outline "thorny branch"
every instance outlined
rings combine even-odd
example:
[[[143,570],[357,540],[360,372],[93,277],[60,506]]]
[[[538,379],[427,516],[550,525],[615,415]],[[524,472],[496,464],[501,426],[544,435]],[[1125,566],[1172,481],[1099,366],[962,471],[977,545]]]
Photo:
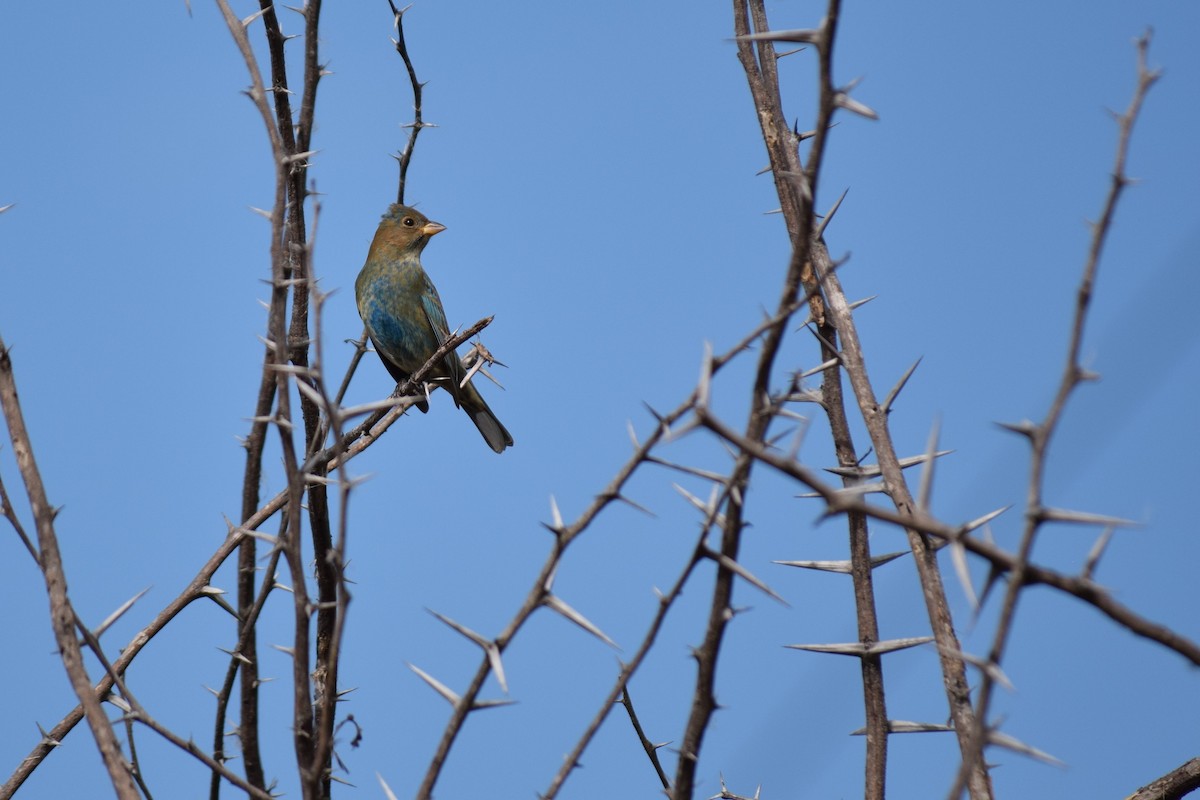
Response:
[[[1126,111],[1116,117],[1118,132],[1115,160],[1108,191],[1100,218],[1093,226],[1089,249],[1079,284],[1064,370],[1055,396],[1044,420],[1039,424],[1022,426],[1031,448],[1024,528],[1008,582],[987,663],[999,667],[1011,633],[1018,602],[1024,586],[1035,539],[1045,521],[1044,480],[1050,444],[1064,413],[1069,398],[1081,383],[1094,377],[1086,372],[1080,360],[1082,341],[1101,256],[1121,194],[1130,181],[1125,172],[1132,132],[1147,94],[1160,75],[1159,71],[1150,69],[1146,61],[1151,35],[1148,31],[1136,41],[1137,57],[1137,85]],[[971,733],[971,747],[964,759],[963,770],[973,764],[982,764],[987,738],[985,730],[995,686],[993,670],[983,670],[976,705],[976,721]],[[948,797],[952,799],[961,796],[961,773]]]
[[[50,608],[51,623],[60,656],[72,687],[81,702],[81,715],[85,714],[116,794],[123,800],[137,800],[138,792],[111,725],[101,705],[101,698],[94,693],[83,659],[81,646],[75,636],[76,617],[69,600],[66,577],[53,523],[57,512],[49,503],[19,402],[11,358],[4,341],[0,338],[0,406],[6,421],[14,455],[24,483],[34,519],[38,543],[38,562],[44,577]]]
[[[411,130],[407,144],[401,154],[397,157],[399,168],[397,202],[401,204],[405,203],[405,193],[408,169],[410,165],[418,136],[423,128],[433,126],[423,122],[422,108],[423,85],[418,79],[408,51],[403,28],[403,15],[409,8],[398,9],[392,0],[388,0],[394,19],[394,24],[396,33],[394,43],[397,53],[401,56],[409,78],[413,94],[414,120],[409,126]]]
[[[810,315],[821,349],[821,363],[837,363],[837,329],[826,316],[823,291],[812,266],[819,259],[824,263],[823,272],[833,272],[826,248],[820,238],[834,211],[815,233],[813,201],[837,97],[831,82],[832,52],[839,11],[838,3],[831,3],[820,29],[809,32],[818,49],[821,88],[812,145],[807,166],[801,163],[798,150],[800,136],[785,124],[777,67],[778,57],[770,37],[764,5],[761,1],[735,3],[735,27],[739,59],[745,71],[759,119],[784,218],[793,240],[792,270],[798,266],[810,299]],[[865,655],[860,659],[866,719],[865,799],[880,800],[884,797],[888,729],[881,656]],[[853,511],[847,515],[857,623],[860,641],[867,646],[879,640],[866,516]],[[828,419],[838,463],[845,467],[857,465],[858,458],[845,408],[840,368],[825,369],[822,375],[821,404]],[[846,477],[843,482],[849,487],[853,479]],[[755,36],[764,37],[752,46]]]
[[[311,455],[303,464],[303,472],[309,475],[314,468],[329,472],[342,466],[377,441],[418,399],[416,395],[429,372],[446,354],[455,350],[490,324],[490,317],[479,321],[444,342],[425,364],[385,402],[341,410],[341,418],[369,414],[362,422],[336,439],[333,444]],[[288,505],[291,489],[282,491],[260,507],[240,525],[230,525],[229,534],[185,588],[121,649],[120,655],[112,664],[112,672],[122,674],[146,645],[187,606],[198,599],[216,597],[221,591],[211,586],[210,581],[225,560],[250,536],[272,539],[256,532],[260,527]],[[10,797],[28,777],[85,716],[82,703],[66,715],[38,742],[0,789],[0,798]],[[105,675],[96,685],[92,694],[98,703],[114,688],[111,675]]]

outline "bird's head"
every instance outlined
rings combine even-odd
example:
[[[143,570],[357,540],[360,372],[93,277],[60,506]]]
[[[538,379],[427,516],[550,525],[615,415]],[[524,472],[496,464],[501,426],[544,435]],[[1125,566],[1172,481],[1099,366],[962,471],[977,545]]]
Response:
[[[393,204],[383,216],[375,237],[377,243],[385,243],[389,247],[393,247],[402,251],[414,249],[418,252],[423,249],[429,238],[445,230],[445,226],[430,220],[420,212],[413,208],[399,204]]]

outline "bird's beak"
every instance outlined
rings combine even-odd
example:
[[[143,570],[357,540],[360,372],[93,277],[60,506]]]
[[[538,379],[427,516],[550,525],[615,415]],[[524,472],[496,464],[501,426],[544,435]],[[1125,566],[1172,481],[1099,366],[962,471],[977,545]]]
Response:
[[[427,236],[432,236],[445,230],[446,227],[437,222],[429,221],[422,227],[422,233]]]

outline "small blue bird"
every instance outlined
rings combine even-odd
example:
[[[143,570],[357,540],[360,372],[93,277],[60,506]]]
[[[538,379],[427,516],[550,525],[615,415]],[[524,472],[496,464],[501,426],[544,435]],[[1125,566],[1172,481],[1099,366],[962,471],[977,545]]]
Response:
[[[410,207],[394,203],[383,216],[355,285],[358,311],[384,365],[397,383],[403,383],[428,360],[450,335],[444,310],[436,289],[421,265],[420,256],[430,238],[446,228]],[[456,353],[452,351],[428,373],[428,380],[448,390],[457,405],[468,414],[489,446],[498,454],[513,444],[513,439],[471,383],[462,384],[466,370]],[[428,411],[428,404],[423,400],[417,404],[422,412]]]

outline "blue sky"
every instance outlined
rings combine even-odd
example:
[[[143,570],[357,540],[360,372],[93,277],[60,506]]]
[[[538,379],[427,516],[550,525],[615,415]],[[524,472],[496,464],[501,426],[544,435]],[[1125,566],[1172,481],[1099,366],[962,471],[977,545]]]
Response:
[[[674,408],[694,385],[705,341],[727,349],[775,302],[788,251],[762,147],[733,44],[729,3],[499,4],[421,2],[406,20],[429,120],[409,176],[409,198],[447,229],[424,254],[453,326],[496,314],[483,340],[508,367],[497,372],[506,389],[480,387],[517,444],[497,458],[443,395],[352,464],[371,479],[352,496],[351,575],[355,582],[343,674],[364,745],[339,750],[358,789],[338,796],[380,797],[375,771],[402,797],[414,792],[449,708],[403,665],[410,661],[459,689],[476,667],[477,652],[423,610],[431,607],[489,635],[507,624],[546,554],[550,494],[572,519],[628,457],[627,420],[644,435],[653,423],[642,404]],[[1061,370],[1075,285],[1111,164],[1116,130],[1104,109],[1124,109],[1134,86],[1133,37],[1153,25],[1152,64],[1165,69],[1137,127],[1128,173],[1141,179],[1124,197],[1102,266],[1084,357],[1105,378],[1077,393],[1051,455],[1048,501],[1145,522],[1117,537],[1097,576],[1126,604],[1194,639],[1200,638],[1191,568],[1200,554],[1194,530],[1199,352],[1192,300],[1200,293],[1200,158],[1196,158],[1199,12],[1193,3],[848,4],[843,14],[834,75],[881,115],[878,123],[843,115],[831,139],[819,206],[851,190],[827,237],[851,297],[880,296],[857,315],[875,385],[884,392],[918,356],[924,359],[891,418],[901,451],[919,452],[936,418],[950,455],[939,467],[934,511],[954,522],[1024,499],[1026,447],[992,423],[1043,415]],[[0,219],[0,333],[12,350],[25,412],[52,502],[76,608],[94,623],[145,586],[152,591],[104,640],[114,651],[189,581],[239,510],[242,451],[261,361],[268,226],[247,207],[271,205],[270,157],[242,63],[213,5],[200,1],[80,5],[50,19],[36,3],[0,8],[0,45],[11,67],[1,81],[0,205],[18,204]],[[702,755],[700,797],[717,793],[719,772],[735,792],[773,797],[853,797],[861,794],[862,711],[856,663],[782,648],[782,644],[852,640],[854,628],[849,580],[774,566],[770,561],[844,557],[845,529],[765,469],[751,497],[744,563],[789,600],[786,609],[743,584],[718,681],[719,711]],[[551,614],[537,615],[505,656],[514,707],[474,715],[451,757],[438,798],[531,797],[544,788],[643,634],[656,602],[652,589],[670,584],[689,554],[698,520],[670,483],[703,494],[703,484],[648,470],[630,491],[658,517],[615,507],[568,553],[555,586],[625,649],[618,654]],[[1196,754],[1196,671],[1071,599],[1037,588],[1023,598],[1005,670],[1017,689],[998,698],[1005,731],[1063,759],[1063,770],[995,752],[1000,797],[1123,796]],[[394,161],[412,105],[382,3],[326,4],[321,50],[332,74],[321,84],[312,178],[323,195],[314,262],[329,299],[323,330],[330,369],[339,376],[360,329],[351,289],[379,217],[396,193]],[[2,571],[11,650],[0,671],[10,689],[0,745],[5,775],[73,704],[50,634],[41,579],[14,536],[7,536]],[[217,607],[192,606],[136,660],[129,679],[145,705],[178,732],[209,742],[212,698],[234,630]],[[694,676],[686,648],[700,640],[711,575],[701,575],[685,595],[632,688],[647,734],[657,742],[681,736]],[[566,797],[660,796],[626,720],[613,714],[567,787]],[[956,747],[947,735],[892,738],[891,797],[941,797],[951,778]],[[947,716],[932,650],[892,655],[885,672],[891,716],[940,722]],[[293,797],[286,656],[264,651],[266,767]],[[105,784],[90,738],[79,728],[29,780],[26,797],[51,797]],[[927,632],[910,560],[877,572],[884,636]],[[198,765],[140,734],[156,797],[201,797],[208,785]],[[812,120],[813,58],[801,53],[783,61],[785,110],[804,127]],[[1035,556],[1066,572],[1078,569],[1093,532],[1050,528]],[[747,361],[716,384],[715,408],[739,426],[745,412]],[[967,648],[985,651],[994,610],[974,621],[954,580],[948,584]],[[666,454],[711,469],[728,464],[717,443],[698,435],[671,445]],[[814,25],[821,5],[778,1],[767,8],[777,29]],[[359,369],[349,400],[379,399],[393,387],[374,359]],[[790,369],[816,366],[810,336],[791,336],[781,361]],[[833,461],[817,419],[800,456],[814,467]],[[993,524],[998,542],[1013,547],[1022,519],[1016,509]],[[286,644],[289,609],[279,597],[264,622]],[[871,536],[876,552],[904,548],[902,534],[880,526]],[[263,493],[282,488],[283,467],[269,455]],[[0,474],[15,495],[20,481],[5,445]]]

